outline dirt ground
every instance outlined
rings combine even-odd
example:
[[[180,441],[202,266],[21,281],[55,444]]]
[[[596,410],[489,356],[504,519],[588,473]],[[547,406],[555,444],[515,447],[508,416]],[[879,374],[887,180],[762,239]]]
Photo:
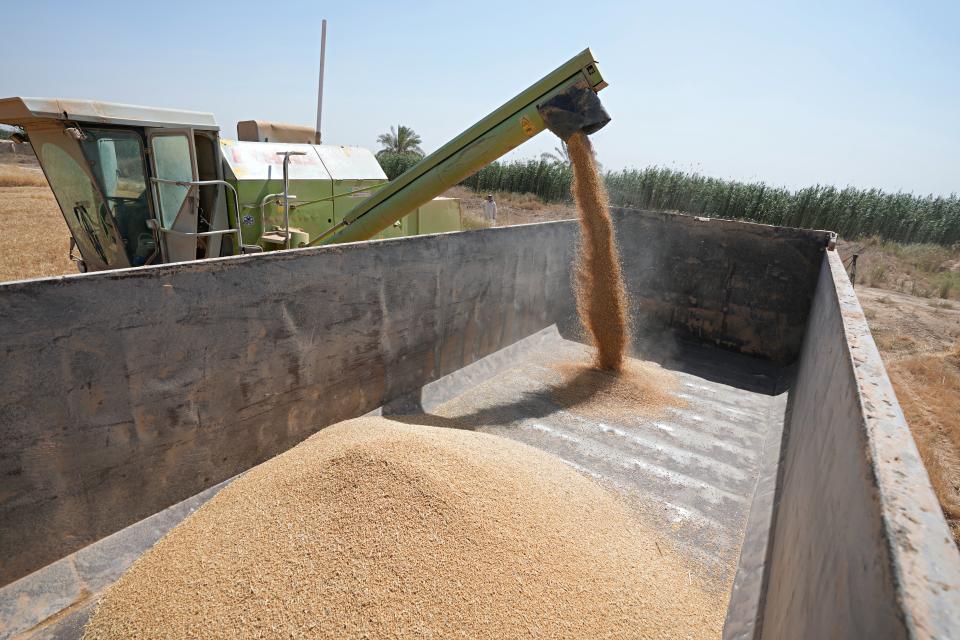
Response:
[[[874,240],[854,243],[841,243],[838,250],[846,260],[854,251],[860,254],[857,292],[911,429],[956,539],[960,542],[960,301],[960,288],[947,287],[960,261],[960,250],[924,245],[891,245]],[[74,265],[67,259],[69,234],[53,195],[35,162],[12,163],[6,158],[0,164],[0,281],[76,273]],[[498,226],[577,218],[573,204],[547,204],[530,195],[497,193]],[[444,195],[461,198],[465,228],[490,226],[483,218],[483,195],[457,186]]]
[[[67,257],[69,248],[69,233],[59,208],[42,172],[35,161],[13,162],[8,157],[0,165],[0,282],[20,279],[76,273],[77,269]]]
[[[857,292],[875,340],[880,350],[900,403],[956,541],[960,544],[960,304],[933,299],[927,299],[878,288],[857,287]]]
[[[577,211],[573,203],[545,203],[532,194],[498,193],[494,194],[497,205],[497,226],[507,226],[577,218]],[[443,195],[460,199],[465,228],[477,228],[491,226],[484,218],[483,207],[486,194],[478,194],[467,188],[458,186],[448,190]]]
[[[896,291],[918,297],[960,300],[960,245],[949,247],[932,244],[902,244],[884,241],[876,237],[863,240],[838,242],[838,250],[848,263],[855,253],[858,257],[856,268],[856,284]]]

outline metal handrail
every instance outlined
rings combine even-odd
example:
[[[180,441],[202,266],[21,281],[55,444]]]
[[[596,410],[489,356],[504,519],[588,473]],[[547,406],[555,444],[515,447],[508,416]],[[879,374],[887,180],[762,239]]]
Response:
[[[260,236],[260,240],[262,240],[266,225],[266,216],[265,209],[267,202],[271,199],[278,199],[283,197],[283,193],[266,194],[261,200],[259,206],[261,219],[260,230],[261,228]]]
[[[227,181],[217,179],[211,180],[182,181],[150,177],[155,189],[157,184],[172,184],[183,187],[221,185],[227,187],[233,194],[235,203],[236,229],[202,232],[183,232],[170,229],[165,229],[162,225],[158,225],[158,229],[163,232],[181,236],[193,236],[197,237],[235,233],[237,237],[237,246],[242,254],[248,248],[252,249],[254,245],[244,245],[242,235],[239,196],[235,187]],[[159,194],[154,191],[158,204],[160,201]],[[260,249],[258,244],[256,249]]]
[[[308,153],[300,151],[287,151],[283,152],[277,152],[277,155],[283,156],[283,194],[284,211],[285,233],[285,248],[290,250],[290,225],[289,216],[291,195],[289,191],[289,162],[291,156],[304,156]]]
[[[201,237],[232,234],[236,233],[235,229],[218,230],[203,232],[184,232],[173,229],[168,229],[161,227],[157,227],[159,232],[184,237]]]

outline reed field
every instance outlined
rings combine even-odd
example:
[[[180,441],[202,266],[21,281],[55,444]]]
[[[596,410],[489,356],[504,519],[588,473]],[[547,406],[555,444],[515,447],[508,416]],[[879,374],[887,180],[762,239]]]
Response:
[[[394,179],[413,166],[423,157],[415,153],[406,153],[382,152],[377,154],[377,159],[389,180]]]
[[[960,199],[955,193],[948,196],[920,196],[909,193],[889,193],[879,189],[839,188],[827,185],[817,185],[794,191],[761,183],[719,179],[662,167],[605,172],[605,180],[612,205],[686,213],[721,218],[740,219],[783,226],[832,230],[849,239],[873,237],[900,242],[918,242],[951,245],[960,241]],[[479,192],[503,192],[532,193],[549,202],[569,202],[572,171],[566,163],[541,159],[490,164],[465,180],[462,184]]]
[[[541,160],[526,160],[507,163],[493,162],[460,183],[479,192],[499,192],[532,193],[547,202],[567,202],[572,201],[570,188],[573,176],[572,167],[566,163]]]

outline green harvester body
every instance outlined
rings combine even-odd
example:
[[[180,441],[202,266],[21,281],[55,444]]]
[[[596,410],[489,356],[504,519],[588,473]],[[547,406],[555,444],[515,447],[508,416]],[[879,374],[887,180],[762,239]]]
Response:
[[[59,203],[80,255],[71,255],[82,271],[178,262],[323,244],[456,231],[462,229],[459,199],[440,197],[446,190],[547,128],[563,137],[568,129],[590,132],[605,123],[579,125],[577,105],[570,109],[575,124],[553,122],[557,104],[572,104],[570,96],[592,100],[599,106],[595,93],[606,86],[591,52],[587,48],[390,182],[370,150],[351,146],[319,144],[319,136],[311,128],[258,121],[238,122],[239,140],[220,139],[219,128],[210,114],[87,101],[35,98],[0,99],[0,122],[24,128]]]

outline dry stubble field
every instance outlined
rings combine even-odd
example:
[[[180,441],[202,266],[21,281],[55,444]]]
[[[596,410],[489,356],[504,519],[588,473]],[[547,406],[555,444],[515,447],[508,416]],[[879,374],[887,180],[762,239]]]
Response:
[[[7,163],[0,164],[0,281],[76,273],[76,268],[68,258],[69,234],[61,213],[43,174],[35,163]]]

